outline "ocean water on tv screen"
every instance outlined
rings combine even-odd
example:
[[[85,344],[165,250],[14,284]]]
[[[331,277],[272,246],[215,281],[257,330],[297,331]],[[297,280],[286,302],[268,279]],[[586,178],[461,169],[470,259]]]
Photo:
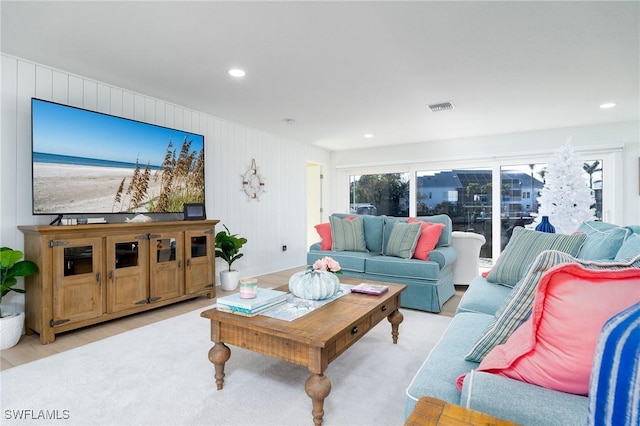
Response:
[[[33,161],[37,163],[48,163],[59,164],[76,165],[93,166],[118,168],[135,169],[136,164],[127,162],[107,160],[91,158],[79,157],[64,155],[35,152],[33,154]],[[155,165],[150,165],[150,170],[158,170],[162,167]]]

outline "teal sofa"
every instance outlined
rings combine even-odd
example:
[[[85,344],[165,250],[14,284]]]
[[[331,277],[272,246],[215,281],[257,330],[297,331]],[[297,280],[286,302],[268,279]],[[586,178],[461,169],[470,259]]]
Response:
[[[365,280],[399,283],[407,285],[407,289],[402,293],[401,300],[402,307],[437,313],[441,311],[443,304],[455,294],[452,266],[456,260],[456,250],[451,246],[452,224],[450,217],[446,215],[439,215],[420,217],[418,219],[431,222],[441,223],[445,225],[434,250],[429,253],[429,260],[408,259],[385,255],[385,250],[394,222],[406,223],[409,219],[387,216],[377,216],[334,213],[333,217],[344,218],[350,216],[363,218],[364,237],[367,252],[321,250],[321,243],[316,243],[311,246],[307,254],[307,264],[311,265],[321,257],[330,256],[341,264],[343,276]]]
[[[506,310],[503,306],[516,299],[511,293],[520,291],[517,284],[512,288],[501,283],[491,282],[485,276],[478,276],[470,284],[461,301],[450,325],[441,339],[428,355],[406,390],[405,418],[409,417],[420,397],[429,396],[525,425],[588,425],[590,397],[553,390],[483,371],[476,371],[480,364],[466,359],[487,331]],[[536,260],[523,267],[528,270],[518,283],[529,280],[535,292],[537,288],[536,275],[542,280],[546,270],[533,271],[535,262],[544,258],[572,259],[577,263],[585,263],[585,267],[595,269],[640,268],[640,226],[625,227],[599,222],[583,223],[579,230],[585,237],[575,257],[555,250],[544,250],[539,253],[532,253]],[[456,385],[457,380],[464,374],[461,392]],[[640,302],[640,279],[638,283],[637,300],[629,302]],[[501,256],[505,256],[510,248],[508,244]],[[544,267],[554,268],[551,264]]]

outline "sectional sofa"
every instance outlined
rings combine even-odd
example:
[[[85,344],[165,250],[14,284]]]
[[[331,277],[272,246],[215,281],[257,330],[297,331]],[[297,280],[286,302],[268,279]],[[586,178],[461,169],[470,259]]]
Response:
[[[312,245],[307,254],[307,264],[312,265],[317,260],[327,255],[339,262],[344,276],[376,281],[382,281],[406,284],[407,288],[401,296],[401,306],[436,313],[440,312],[444,303],[454,295],[453,266],[456,259],[456,250],[451,246],[452,224],[450,217],[446,215],[437,215],[417,218],[429,224],[439,224],[440,233],[433,249],[426,252],[427,260],[414,258],[411,250],[403,250],[394,244],[393,250],[389,243],[399,233],[393,231],[394,225],[399,224],[396,230],[410,228],[410,219],[387,216],[377,216],[335,213],[329,218],[330,222],[316,226],[324,240]],[[344,231],[344,241],[325,241],[332,238],[341,238],[342,234],[336,232],[336,225],[340,225],[348,219],[352,220],[348,229]],[[405,236],[404,240],[415,249],[419,241],[411,241],[412,237]],[[420,223],[417,227],[424,226]]]
[[[589,377],[592,370],[597,368],[601,354],[594,351],[603,323],[618,312],[640,302],[640,226],[625,227],[599,222],[582,223],[577,233],[570,235],[546,234],[517,227],[510,241],[490,272],[474,279],[460,302],[457,312],[443,337],[428,355],[406,390],[406,418],[410,415],[420,396],[429,396],[526,425],[588,425],[589,405],[596,406],[589,396]],[[631,365],[640,354],[637,343],[629,359],[616,359],[614,365]],[[634,375],[618,378],[618,382],[628,386]],[[636,377],[636,388],[640,379]]]

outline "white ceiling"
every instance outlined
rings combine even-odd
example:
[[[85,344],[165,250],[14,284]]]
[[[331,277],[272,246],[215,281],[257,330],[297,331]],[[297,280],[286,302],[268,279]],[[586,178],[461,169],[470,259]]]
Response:
[[[1,42],[2,52],[284,136],[333,150],[428,141],[640,119],[640,2],[504,2],[366,1],[334,2],[144,1],[140,2],[60,1],[1,1]],[[425,105],[453,100],[456,110],[432,114]],[[230,67],[243,67],[248,75],[240,81],[226,75]],[[610,100],[619,105],[611,110],[600,110],[599,105]],[[372,139],[364,139],[365,132],[374,134]],[[294,125],[286,124],[288,117],[296,120]]]

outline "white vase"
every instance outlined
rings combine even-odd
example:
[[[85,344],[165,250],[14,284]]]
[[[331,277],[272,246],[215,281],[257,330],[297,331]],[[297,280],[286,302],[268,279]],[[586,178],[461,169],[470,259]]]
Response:
[[[294,274],[289,281],[289,289],[291,293],[297,297],[312,300],[320,300],[328,298],[336,294],[340,288],[340,281],[336,274],[325,271],[301,271]]]
[[[239,271],[235,270],[224,270],[220,272],[220,276],[221,286],[223,290],[228,291],[232,291],[236,289],[238,285],[239,279]]]
[[[0,319],[0,350],[7,349],[16,345],[21,337],[24,327],[24,321],[25,315],[23,311],[17,314],[8,314]]]

